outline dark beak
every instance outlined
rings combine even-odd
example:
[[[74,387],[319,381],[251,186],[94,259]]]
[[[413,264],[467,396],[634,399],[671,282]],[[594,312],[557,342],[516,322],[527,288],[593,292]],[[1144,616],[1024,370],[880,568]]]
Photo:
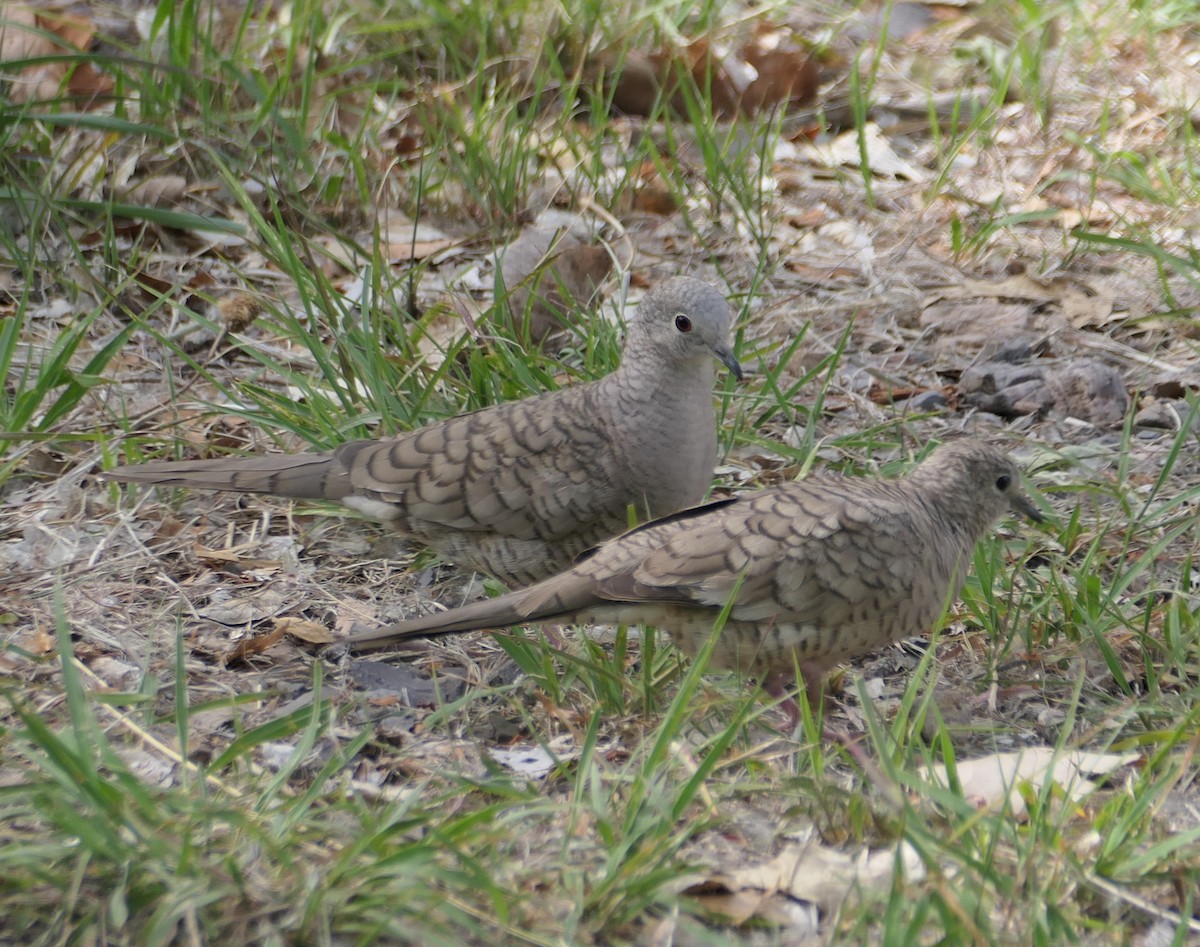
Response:
[[[714,348],[714,352],[717,357],[733,374],[740,383],[744,379],[744,374],[742,368],[730,349],[722,345]]]
[[[1019,493],[1014,493],[1011,498],[1013,510],[1020,513],[1036,523],[1041,523],[1045,521],[1045,517],[1041,513],[1033,504],[1031,500],[1023,494]]]

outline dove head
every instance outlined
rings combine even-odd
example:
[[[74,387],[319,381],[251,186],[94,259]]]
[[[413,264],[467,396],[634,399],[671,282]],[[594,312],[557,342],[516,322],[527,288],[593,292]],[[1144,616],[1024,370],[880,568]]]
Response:
[[[652,362],[661,370],[662,364],[674,365],[715,357],[728,367],[738,380],[742,380],[742,369],[733,354],[730,338],[732,315],[726,299],[709,284],[690,277],[674,277],[658,284],[648,292],[640,303],[635,320],[631,322],[624,360]]]
[[[1021,490],[1020,471],[1010,457],[996,448],[976,440],[964,439],[946,443],[937,448],[910,476],[931,493],[931,503],[945,507],[948,513],[973,533],[982,534],[996,520],[1010,512],[1020,514],[1038,522],[1043,520],[1042,515]]]

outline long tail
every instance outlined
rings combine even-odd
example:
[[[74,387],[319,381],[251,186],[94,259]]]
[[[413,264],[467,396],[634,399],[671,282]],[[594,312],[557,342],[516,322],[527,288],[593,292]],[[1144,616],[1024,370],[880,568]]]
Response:
[[[415,638],[430,637],[479,630],[503,628],[519,624],[570,620],[595,604],[590,580],[572,570],[547,579],[528,588],[450,610],[396,623],[345,639],[332,647],[337,650],[347,649],[352,652],[375,650]]]
[[[336,650],[347,649],[354,653],[377,650],[415,638],[423,638],[486,629],[498,629],[535,619],[522,613],[519,604],[524,597],[522,592],[513,592],[502,596],[473,603],[445,612],[437,612],[422,617],[399,622],[350,637],[331,647]]]
[[[147,483],[162,486],[269,494],[287,497],[314,499],[341,499],[351,492],[345,466],[331,453],[286,454],[173,462],[157,462],[117,467],[102,474],[103,478],[123,482]]]

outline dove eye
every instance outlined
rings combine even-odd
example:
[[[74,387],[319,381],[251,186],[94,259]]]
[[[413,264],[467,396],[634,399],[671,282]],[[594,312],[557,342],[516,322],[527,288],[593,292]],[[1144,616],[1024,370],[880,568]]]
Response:
[[[1007,475],[1002,475],[996,479],[996,486],[999,491],[1003,492],[1007,490],[1010,485],[1011,481],[1010,477]]]
[[[692,331],[692,323],[689,318],[681,314],[675,317],[675,326],[681,333],[688,333]]]

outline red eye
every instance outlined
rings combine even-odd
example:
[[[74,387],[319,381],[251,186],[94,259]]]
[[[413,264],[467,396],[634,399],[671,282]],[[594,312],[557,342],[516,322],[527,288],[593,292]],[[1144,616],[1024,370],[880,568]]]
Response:
[[[689,333],[692,329],[692,323],[690,319],[683,315],[677,315],[675,319],[675,325],[678,330],[683,333]]]

